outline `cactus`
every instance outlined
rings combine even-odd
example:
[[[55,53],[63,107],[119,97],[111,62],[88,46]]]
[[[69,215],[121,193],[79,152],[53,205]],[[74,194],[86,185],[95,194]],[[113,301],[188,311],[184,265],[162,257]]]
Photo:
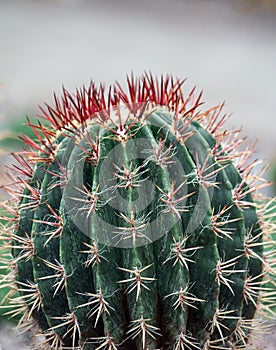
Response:
[[[139,78],[128,77],[126,91],[118,84],[106,89],[91,83],[88,89],[80,88],[73,96],[64,89],[60,101],[55,95],[55,108],[47,105],[37,123],[28,122],[37,140],[21,136],[28,148],[14,155],[16,163],[9,175],[11,183],[6,186],[12,197],[3,204],[8,214],[1,238],[12,255],[6,258],[11,273],[2,280],[12,286],[7,299],[14,308],[13,315],[23,314],[18,325],[26,331],[36,325],[43,339],[35,348],[46,349],[124,350],[245,349],[253,344],[256,335],[263,330],[262,317],[268,313],[273,318],[274,286],[264,284],[275,274],[273,244],[270,236],[274,231],[274,219],[270,212],[273,200],[264,205],[259,193],[268,183],[251,171],[258,162],[251,159],[253,148],[242,149],[239,131],[227,131],[222,128],[228,116],[221,116],[222,105],[201,112],[201,93],[197,96],[194,89],[185,96],[183,82],[168,76],[154,79],[149,73]]]

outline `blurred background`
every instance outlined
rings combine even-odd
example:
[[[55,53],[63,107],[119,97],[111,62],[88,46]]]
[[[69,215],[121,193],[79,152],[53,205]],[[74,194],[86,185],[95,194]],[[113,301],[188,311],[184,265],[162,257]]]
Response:
[[[46,0],[0,0],[0,118],[1,137],[13,138],[10,132],[19,123],[23,121],[25,115],[35,115],[39,112],[37,106],[45,102],[52,103],[53,90],[60,95],[62,84],[70,91],[93,79],[97,82],[113,83],[115,79],[122,82],[126,73],[132,72],[136,75],[150,70],[154,74],[171,73],[180,78],[188,78],[187,88],[197,84],[199,92],[202,88],[207,107],[226,100],[225,112],[233,114],[229,124],[236,128],[242,126],[250,141],[258,140],[256,151],[270,162],[275,160],[276,139],[275,135],[276,127],[276,0],[270,0]]]
[[[272,166],[269,174],[270,180],[276,177],[276,0],[6,0],[0,0],[0,177],[0,184],[3,176],[3,165],[11,161],[7,154],[20,146],[17,136],[21,131],[25,131],[24,123],[26,115],[35,117],[39,113],[38,104],[51,103],[54,90],[59,96],[63,84],[70,92],[84,84],[88,84],[91,79],[108,84],[117,80],[123,84],[126,72],[136,75],[150,70],[153,74],[170,73],[180,78],[188,78],[187,89],[197,84],[198,91],[203,90],[206,108],[226,100],[225,112],[232,113],[232,117],[228,123],[229,127],[238,128],[242,126],[250,144],[257,140],[256,157],[265,158]],[[0,342],[0,350],[12,349],[11,338]],[[2,326],[2,337],[7,336],[6,326]]]

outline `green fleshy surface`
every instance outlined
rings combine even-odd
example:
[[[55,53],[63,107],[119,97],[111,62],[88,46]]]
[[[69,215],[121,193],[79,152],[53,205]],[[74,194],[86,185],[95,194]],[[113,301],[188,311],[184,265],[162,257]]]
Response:
[[[82,344],[88,338],[112,337],[119,350],[127,348],[142,349],[142,340],[140,336],[131,338],[130,324],[143,317],[157,332],[154,337],[146,336],[147,347],[152,350],[163,346],[164,350],[171,350],[176,343],[181,333],[191,335],[201,347],[207,339],[215,340],[220,338],[220,332],[211,328],[212,321],[217,310],[229,311],[234,318],[224,318],[222,332],[225,337],[231,336],[240,317],[251,319],[256,311],[253,302],[245,303],[242,295],[244,277],[249,276],[258,276],[262,268],[260,260],[240,256],[246,232],[253,227],[252,233],[255,237],[260,231],[256,210],[252,207],[241,209],[232,200],[232,190],[242,179],[231,161],[223,168],[209,155],[214,143],[213,139],[197,122],[192,122],[188,130],[195,132],[181,144],[170,131],[172,126],[169,114],[162,111],[151,113],[147,125],[132,125],[129,131],[132,135],[133,144],[129,143],[127,147],[114,138],[114,131],[101,128],[100,133],[100,157],[96,167],[93,163],[85,163],[85,154],[72,140],[62,141],[56,159],[49,166],[43,177],[41,202],[35,212],[21,213],[22,228],[31,233],[35,246],[35,254],[32,263],[18,264],[19,269],[18,282],[32,275],[31,266],[42,296],[42,309],[45,315],[39,316],[41,328],[53,327],[67,346],[71,341],[66,324],[59,328],[63,321],[55,318],[73,314],[78,321]],[[160,214],[165,207],[160,190],[156,187],[154,193],[146,186],[148,198],[153,194],[153,201],[141,210],[135,204],[140,192],[134,185],[110,190],[113,181],[102,182],[102,168],[109,177],[117,169],[111,163],[105,169],[107,156],[119,145],[122,158],[115,152],[113,160],[119,167],[140,168],[140,179],[155,184],[168,194],[174,178],[176,189],[186,179],[185,189],[192,195],[187,197],[185,207],[178,217],[167,210]],[[154,159],[149,158],[146,165],[134,143],[144,138],[156,150],[160,136],[167,146],[174,145],[175,156],[184,173],[179,178],[174,164],[159,166]],[[83,225],[79,226],[74,216],[79,213],[67,209],[66,202],[72,196],[76,198],[83,182],[90,191],[98,190],[100,206],[88,217],[84,212],[79,218]],[[122,234],[124,228],[129,230],[129,225],[121,214],[128,218],[133,209],[133,219],[159,223],[151,226],[147,234],[148,243],[141,246],[132,246]],[[222,228],[230,232],[232,239],[217,236],[211,226],[212,215],[218,214],[224,207],[228,207],[227,214],[228,223]],[[64,288],[54,295],[53,283],[57,282],[54,278],[40,279],[55,274],[54,270],[47,266],[41,259],[63,266],[67,276]],[[52,239],[45,245],[52,228],[39,220],[54,220],[46,202],[50,205],[57,214],[62,216],[63,230],[61,237]],[[218,185],[202,186],[196,176],[196,163],[202,166],[206,162],[215,173],[214,180]],[[219,260],[223,263],[236,258],[236,263],[226,276],[230,281],[231,288],[216,279],[216,270]],[[68,159],[68,182],[63,191],[57,184],[58,178],[50,173],[59,171],[59,163],[65,155]],[[187,261],[187,267],[172,257],[172,247],[185,240],[183,247],[193,252]],[[87,255],[82,252],[95,242],[101,254],[101,262],[87,266]],[[138,294],[136,288],[131,291],[134,274],[124,269],[134,270],[144,268],[141,276],[149,279]],[[187,288],[194,300],[191,307],[184,303],[183,308],[176,304],[179,289]],[[99,312],[99,318],[95,327],[98,305],[95,296],[101,292],[108,305],[108,312]],[[174,222],[168,231],[157,240],[156,233],[170,221]],[[108,243],[109,239],[116,241],[121,234],[122,239],[118,241],[118,247]],[[262,256],[262,247],[257,246],[253,251]],[[94,349],[100,345],[86,344],[85,349]],[[244,199],[252,203],[251,194]],[[118,206],[114,208],[113,195]],[[71,151],[67,154],[69,146],[72,141]],[[159,337],[157,333],[162,333],[163,337]],[[32,214],[35,220],[32,225]]]

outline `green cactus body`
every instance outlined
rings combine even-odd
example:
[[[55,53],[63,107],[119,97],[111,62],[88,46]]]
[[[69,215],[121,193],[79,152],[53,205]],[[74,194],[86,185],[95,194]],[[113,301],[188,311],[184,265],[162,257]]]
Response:
[[[26,187],[23,193],[22,199],[19,206],[20,217],[16,234],[13,244],[13,256],[16,260],[17,270],[17,283],[20,294],[23,299],[26,298],[26,304],[28,305],[28,309],[23,316],[24,319],[29,317],[29,312],[33,307],[33,305],[38,306],[33,309],[31,316],[35,319],[40,320],[42,329],[46,331],[49,327],[44,313],[40,310],[40,306],[35,295],[38,291],[36,283],[34,281],[34,276],[32,262],[31,258],[33,253],[33,246],[31,238],[32,226],[34,214],[33,205],[37,205],[33,202],[36,198],[31,194],[30,188]],[[30,185],[34,194],[39,193],[35,191],[39,185],[45,173],[43,168],[43,171],[39,164],[34,174],[33,180]],[[40,297],[40,292],[38,296]],[[29,297],[31,293],[31,297]]]
[[[155,82],[151,76],[146,75],[136,81],[128,79],[129,95],[118,86],[107,95],[92,84],[88,90],[82,89],[74,98],[66,90],[61,104],[56,99],[56,109],[49,107],[43,117],[50,122],[48,126],[32,126],[39,140],[35,143],[28,140],[33,149],[32,157],[36,160],[32,177],[22,182],[25,186],[18,206],[19,218],[17,225],[10,228],[10,239],[13,246],[12,253],[16,267],[14,284],[21,294],[16,300],[26,311],[21,322],[33,319],[39,326],[46,340],[37,348],[46,349],[124,350],[245,349],[252,343],[250,332],[254,324],[254,316],[263,296],[262,288],[267,271],[274,275],[273,268],[267,269],[272,260],[262,252],[272,230],[267,230],[254,201],[255,188],[250,186],[251,166],[235,165],[235,147],[227,146],[221,141],[227,138],[221,129],[223,118],[218,118],[219,107],[213,111],[199,112],[199,98],[193,102],[193,93],[183,98],[182,83],[167,77]],[[270,295],[274,291],[263,289]],[[238,151],[241,158],[246,154]]]

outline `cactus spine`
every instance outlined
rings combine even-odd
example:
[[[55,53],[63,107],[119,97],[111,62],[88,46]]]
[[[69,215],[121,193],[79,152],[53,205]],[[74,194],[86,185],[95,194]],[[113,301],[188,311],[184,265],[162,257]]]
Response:
[[[184,98],[183,83],[169,76],[154,80],[152,76],[147,74],[136,80],[132,77],[127,79],[128,87],[127,93],[117,84],[105,92],[104,86],[96,87],[92,82],[88,89],[79,89],[74,97],[64,90],[62,100],[55,99],[55,108],[42,109],[44,123],[29,124],[38,139],[22,138],[31,148],[15,155],[16,160],[14,180],[7,188],[13,196],[4,206],[9,213],[2,237],[12,256],[6,260],[11,272],[8,277],[16,296],[8,295],[10,302],[15,308],[14,314],[23,313],[19,324],[27,329],[36,323],[45,339],[37,348],[98,350],[133,349],[141,350],[244,349],[253,344],[254,332],[261,330],[261,320],[254,318],[257,311],[273,314],[274,288],[264,284],[275,272],[273,246],[270,236],[274,231],[274,217],[269,211],[274,201],[265,207],[261,205],[258,190],[267,186],[267,182],[252,173],[255,163],[250,163],[251,149],[241,150],[239,132],[222,130],[226,117],[220,117],[222,105],[200,112],[201,94],[197,97],[194,90]]]

